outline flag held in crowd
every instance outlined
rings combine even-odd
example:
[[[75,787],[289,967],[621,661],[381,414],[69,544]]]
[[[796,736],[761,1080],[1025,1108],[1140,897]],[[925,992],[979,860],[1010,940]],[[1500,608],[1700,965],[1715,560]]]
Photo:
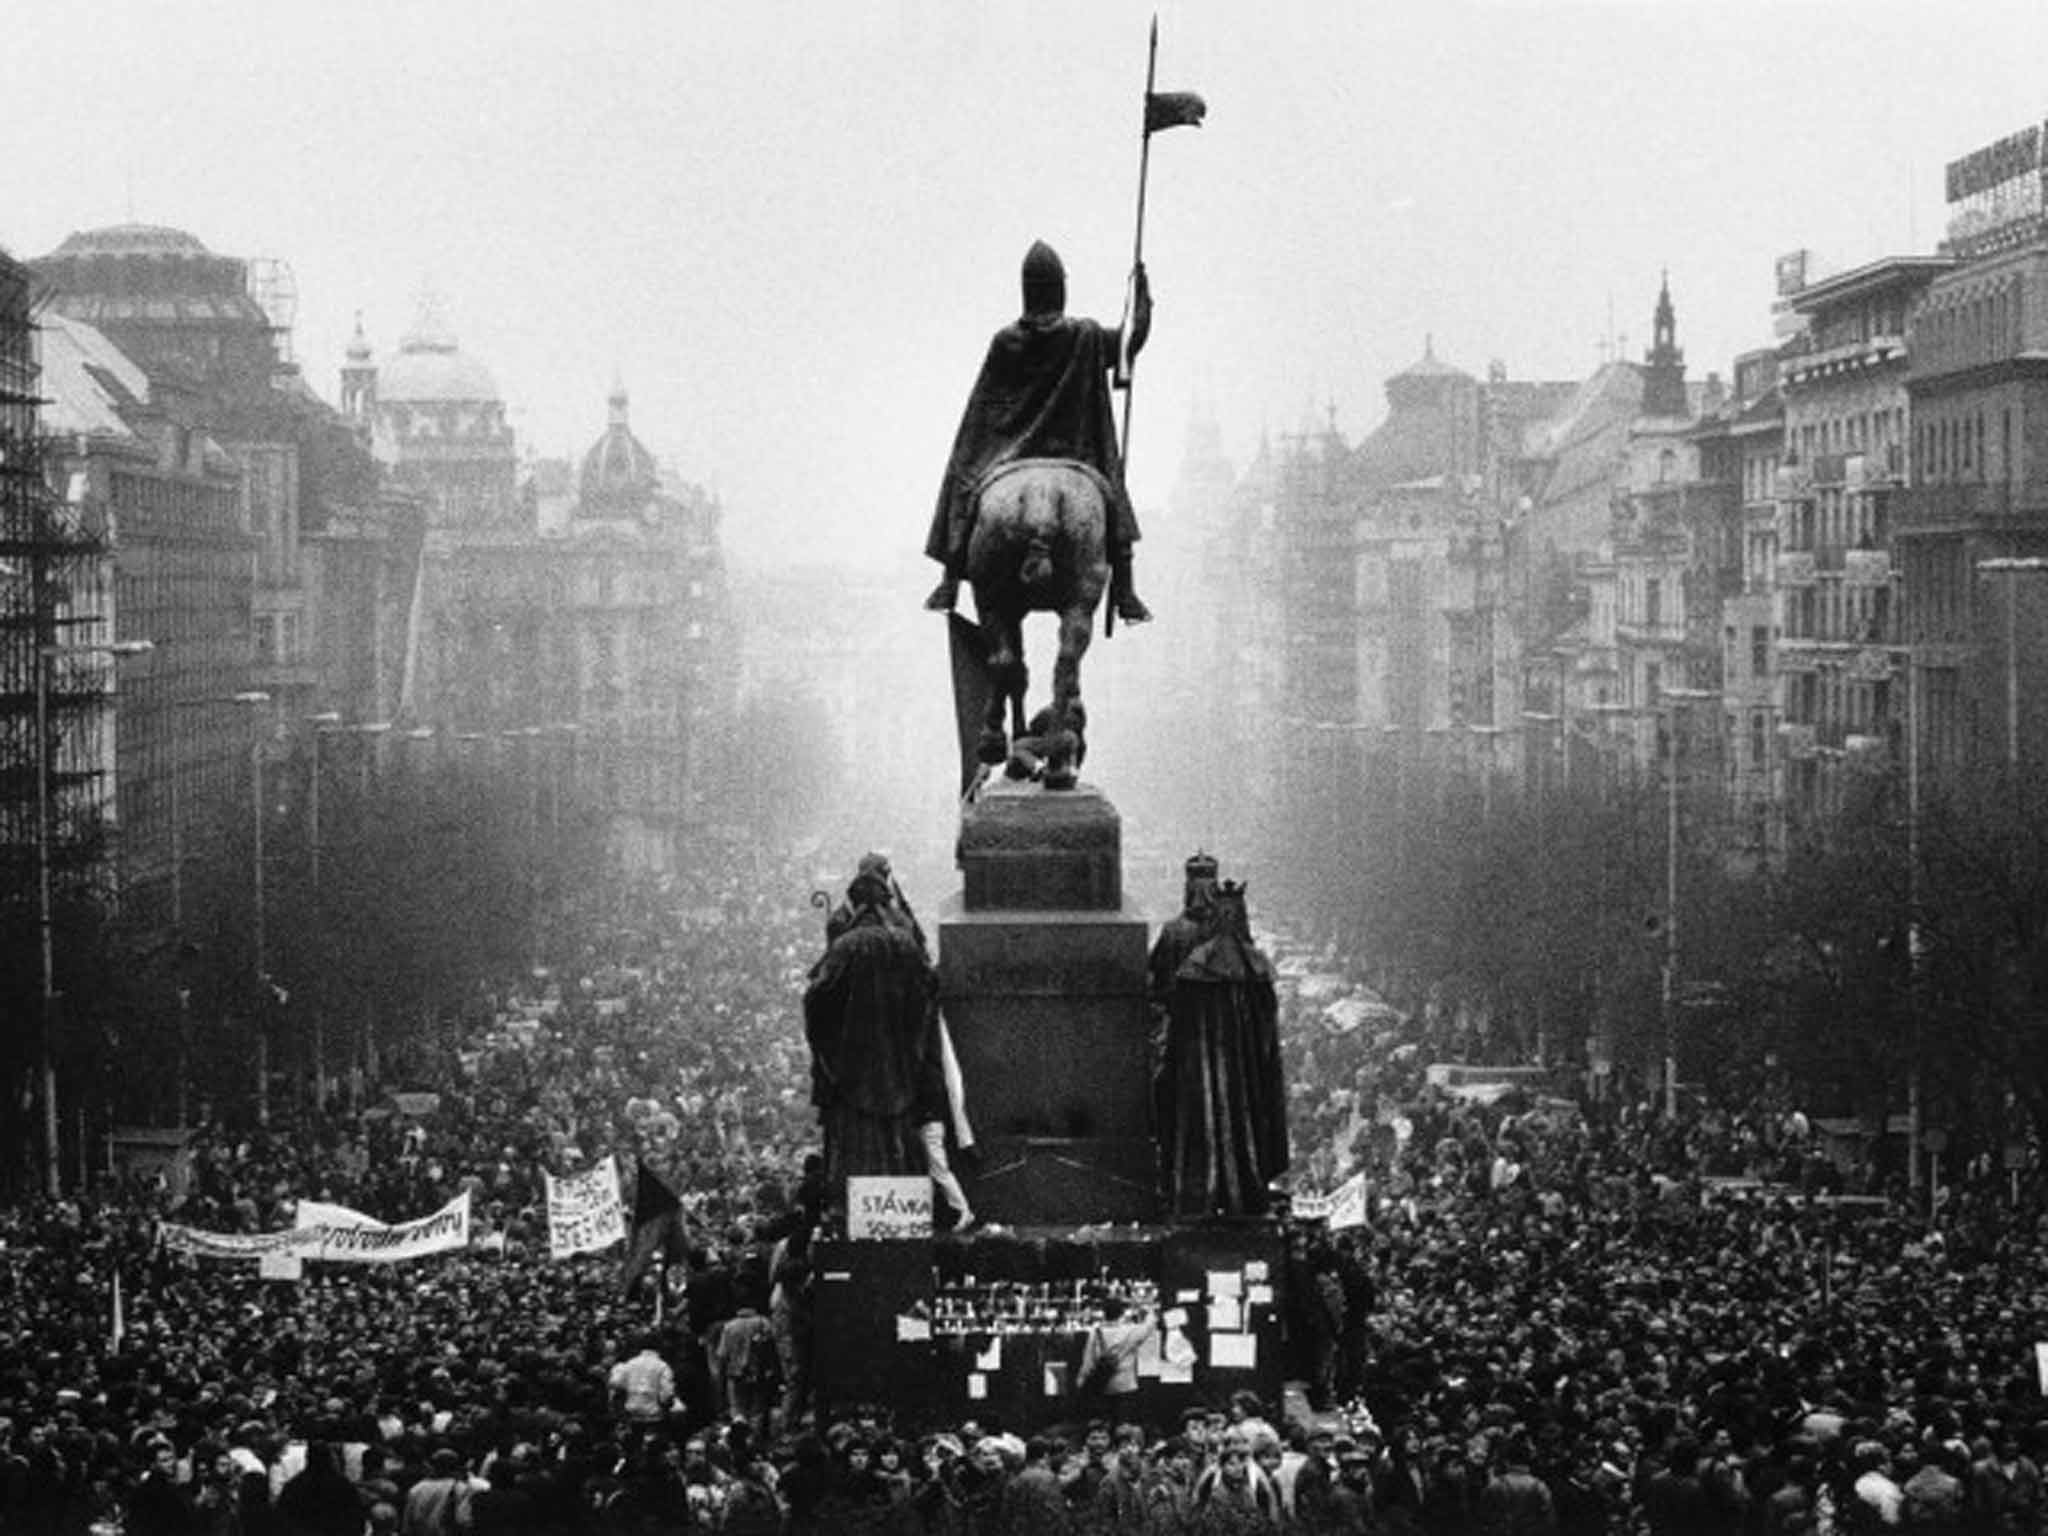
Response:
[[[558,1258],[599,1250],[626,1238],[626,1225],[615,1159],[609,1156],[585,1171],[559,1179],[543,1171],[551,1257]]]
[[[680,1196],[643,1162],[637,1168],[631,1240],[622,1277],[622,1289],[628,1293],[658,1258],[664,1263],[687,1258],[686,1230]]]

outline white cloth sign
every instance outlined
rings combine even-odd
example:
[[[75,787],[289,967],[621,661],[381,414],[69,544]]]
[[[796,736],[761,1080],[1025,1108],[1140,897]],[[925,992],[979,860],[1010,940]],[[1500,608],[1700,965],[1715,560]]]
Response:
[[[544,1172],[550,1255],[555,1258],[599,1250],[626,1237],[626,1222],[615,1160],[610,1156],[580,1173],[560,1179]]]
[[[1366,1225],[1367,1216],[1367,1176],[1362,1170],[1327,1196],[1302,1195],[1291,1198],[1290,1208],[1293,1215],[1304,1220],[1326,1220],[1331,1231]]]
[[[301,1199],[295,1204],[294,1229],[325,1226],[370,1229],[384,1228],[388,1224],[368,1215],[337,1204],[309,1199]]]
[[[470,1196],[466,1190],[438,1211],[412,1221],[384,1226],[299,1226],[287,1231],[258,1234],[219,1234],[170,1223],[160,1224],[159,1235],[166,1250],[198,1258],[229,1260],[263,1259],[266,1255],[287,1254],[306,1260],[359,1263],[399,1262],[469,1246]]]
[[[1365,1226],[1367,1219],[1367,1175],[1361,1171],[1343,1184],[1332,1195],[1332,1205],[1328,1220],[1330,1231]]]

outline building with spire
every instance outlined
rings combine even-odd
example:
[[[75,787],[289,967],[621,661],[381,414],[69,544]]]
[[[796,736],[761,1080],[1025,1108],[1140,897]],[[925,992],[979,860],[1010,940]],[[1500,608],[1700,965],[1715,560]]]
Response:
[[[672,480],[633,429],[623,382],[609,392],[605,427],[570,475],[558,461],[540,461],[523,486],[514,487],[515,446],[491,375],[429,313],[409,335],[396,360],[369,371],[353,344],[343,369],[343,392],[395,474],[432,507],[409,631],[401,719],[413,731],[431,732],[439,753],[473,746],[492,756],[549,754],[548,772],[567,771],[608,818],[615,856],[628,868],[667,871],[699,788],[706,736],[732,705],[730,618],[717,501],[701,488]]]
[[[1693,413],[1686,386],[1684,352],[1676,343],[1676,319],[1667,270],[1660,282],[1660,290],[1653,314],[1653,338],[1651,347],[1645,353],[1641,413],[1644,417],[1662,419],[1688,419]]]

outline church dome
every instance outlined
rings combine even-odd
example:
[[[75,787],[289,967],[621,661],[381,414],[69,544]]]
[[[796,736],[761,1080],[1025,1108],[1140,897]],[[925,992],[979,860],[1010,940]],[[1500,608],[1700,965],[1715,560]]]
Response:
[[[189,233],[164,226],[129,223],[72,233],[50,255],[57,257],[122,256],[203,257],[211,254],[201,241]]]
[[[586,512],[620,509],[636,510],[653,497],[658,487],[659,469],[654,457],[633,434],[628,423],[628,396],[622,384],[615,385],[610,396],[608,429],[584,457],[579,480],[579,501]]]
[[[1460,369],[1437,358],[1433,349],[1433,336],[1426,336],[1424,354],[1420,359],[1393,377],[1400,379],[1464,379],[1472,377]]]
[[[430,300],[412,330],[402,338],[398,353],[379,368],[378,397],[383,403],[469,403],[496,402],[501,399],[493,377],[483,364],[463,352],[434,304]]]

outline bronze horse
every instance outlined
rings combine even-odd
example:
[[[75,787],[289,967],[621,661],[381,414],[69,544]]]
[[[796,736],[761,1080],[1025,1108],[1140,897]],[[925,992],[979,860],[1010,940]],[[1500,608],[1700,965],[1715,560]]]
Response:
[[[1044,611],[1058,616],[1059,646],[1045,731],[1040,734],[1045,760],[1043,779],[1049,788],[1072,788],[1085,748],[1085,709],[1081,700],[1080,667],[1090,643],[1095,614],[1109,583],[1107,540],[1109,490],[1097,471],[1079,462],[1060,459],[1023,459],[1000,467],[983,481],[977,493],[977,514],[967,553],[966,576],[973,588],[992,691],[976,752],[982,763],[1002,763],[1014,742],[1026,734],[1025,696],[1029,678],[1022,627],[1027,614]]]

